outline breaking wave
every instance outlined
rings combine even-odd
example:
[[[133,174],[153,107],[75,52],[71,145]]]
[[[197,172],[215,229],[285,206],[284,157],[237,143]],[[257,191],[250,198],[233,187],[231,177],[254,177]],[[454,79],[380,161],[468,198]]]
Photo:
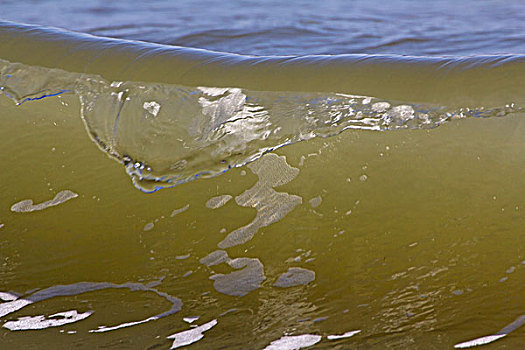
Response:
[[[421,57],[374,55],[353,55],[286,57],[266,57],[246,56],[141,42],[102,38],[54,29],[0,22],[0,92],[19,104],[61,94],[74,94],[80,98],[82,119],[91,138],[105,153],[122,163],[136,187],[147,193],[202,177],[214,176],[234,167],[242,166],[279,147],[319,136],[328,137],[349,129],[377,131],[434,128],[452,119],[472,117],[497,117],[523,110],[525,95],[525,55],[456,57]]]

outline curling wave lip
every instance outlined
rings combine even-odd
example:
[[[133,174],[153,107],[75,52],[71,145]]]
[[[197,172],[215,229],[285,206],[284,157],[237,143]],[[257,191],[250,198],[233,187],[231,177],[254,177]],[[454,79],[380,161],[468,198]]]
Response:
[[[294,91],[350,93],[413,102],[435,103],[451,107],[482,104],[486,107],[522,101],[525,88],[525,58],[524,54],[462,57],[426,57],[383,55],[361,55],[357,54],[308,56],[249,56],[142,42],[105,38],[58,29],[0,21],[0,58],[13,62],[59,69],[77,73],[96,74],[108,80],[152,82],[198,86],[236,87],[259,91]]]

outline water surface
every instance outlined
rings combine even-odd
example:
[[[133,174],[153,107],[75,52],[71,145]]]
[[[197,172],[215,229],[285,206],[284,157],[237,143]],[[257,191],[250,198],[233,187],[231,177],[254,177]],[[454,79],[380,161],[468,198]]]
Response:
[[[516,1],[414,2],[314,1],[272,2],[229,1],[218,6],[215,2],[50,2],[1,2],[2,20],[41,25],[0,24],[0,158],[4,166],[0,176],[0,347],[21,349],[64,348],[166,349],[186,346],[190,349],[362,349],[443,349],[479,346],[514,349],[524,346],[525,244],[523,238],[524,136],[524,4]],[[47,25],[112,38],[108,39],[51,29]]]

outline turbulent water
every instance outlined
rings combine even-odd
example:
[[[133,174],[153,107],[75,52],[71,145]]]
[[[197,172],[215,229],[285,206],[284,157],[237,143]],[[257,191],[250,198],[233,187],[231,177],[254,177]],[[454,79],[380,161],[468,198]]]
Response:
[[[522,3],[466,2],[437,1],[431,5],[401,0],[386,6],[376,2],[276,3],[227,2],[221,9],[211,3],[170,2],[101,4],[46,1],[21,11],[21,3],[0,3],[4,19],[37,25],[0,22],[0,158],[4,166],[0,204],[0,348],[110,347],[123,348],[287,349],[312,348],[460,348],[476,346],[515,348],[523,345],[525,261],[522,208],[525,87],[525,46]]]

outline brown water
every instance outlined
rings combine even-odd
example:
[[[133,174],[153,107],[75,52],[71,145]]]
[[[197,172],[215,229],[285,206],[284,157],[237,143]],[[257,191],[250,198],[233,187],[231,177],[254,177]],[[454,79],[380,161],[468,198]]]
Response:
[[[83,39],[59,33],[43,41],[0,27],[0,38],[18,37],[20,46],[0,43],[0,185],[0,349],[165,349],[186,346],[190,349],[446,349],[476,346],[489,349],[519,349],[525,347],[525,242],[524,237],[525,138],[522,55],[461,58],[463,54],[523,52],[521,3],[470,2],[464,9],[445,0],[428,6],[404,0],[378,10],[378,2],[312,4],[308,2],[281,4],[281,11],[248,2],[230,2],[214,17],[209,15],[215,8],[186,3],[140,4],[133,10],[119,2],[109,5],[86,2],[80,5],[47,0],[21,11],[22,3],[2,2],[4,19],[56,25],[102,35],[255,54],[380,53],[457,56],[446,58],[378,56],[374,57],[250,58],[215,54],[182,49],[180,56],[167,48],[125,42],[100,56],[98,51],[106,42],[95,37],[85,56],[68,53]],[[168,53],[139,60],[134,54],[141,49]],[[209,60],[179,76],[180,63],[191,65],[199,59]],[[140,69],[112,70],[127,59]],[[107,28],[102,24],[110,13],[120,13]],[[189,85],[198,80],[220,81],[214,85]],[[398,35],[404,38],[392,45],[383,44]],[[51,49],[57,42],[68,54]]]

